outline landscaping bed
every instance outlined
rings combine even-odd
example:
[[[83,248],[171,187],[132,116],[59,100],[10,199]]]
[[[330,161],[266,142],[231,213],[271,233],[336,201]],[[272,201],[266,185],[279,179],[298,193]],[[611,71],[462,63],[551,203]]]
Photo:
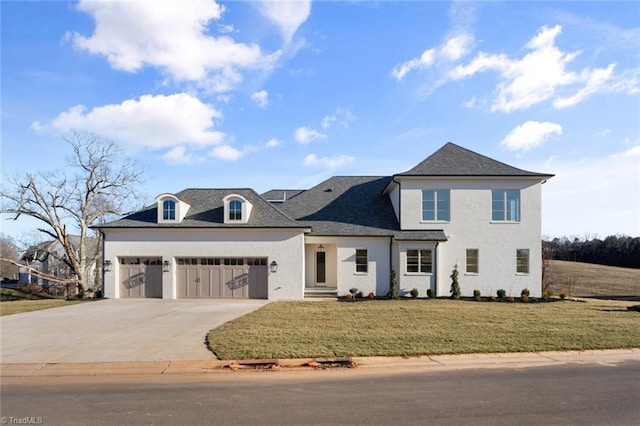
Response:
[[[366,303],[309,302],[274,302],[252,313],[225,324],[211,331],[208,336],[208,346],[219,359],[267,359],[372,356],[419,356],[417,355],[603,349],[640,347],[640,314],[626,309],[634,303],[593,300],[581,303],[566,300],[555,303],[481,303],[464,300],[429,299],[425,300],[370,300]]]

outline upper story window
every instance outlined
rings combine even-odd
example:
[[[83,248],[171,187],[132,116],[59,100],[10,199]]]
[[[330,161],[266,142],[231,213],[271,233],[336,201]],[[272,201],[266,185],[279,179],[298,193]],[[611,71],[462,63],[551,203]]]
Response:
[[[422,190],[422,221],[450,221],[450,190]]]
[[[242,219],[242,202],[239,200],[231,200],[229,203],[228,213],[229,215],[228,217],[230,221],[241,221]]]
[[[162,206],[162,219],[165,220],[175,220],[176,218],[176,205],[175,201],[171,200],[164,200]]]
[[[516,222],[520,221],[520,190],[492,190],[492,221]]]

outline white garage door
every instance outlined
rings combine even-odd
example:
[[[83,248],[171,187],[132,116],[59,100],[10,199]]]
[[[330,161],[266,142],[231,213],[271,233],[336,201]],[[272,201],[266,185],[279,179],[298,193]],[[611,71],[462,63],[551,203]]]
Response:
[[[268,295],[268,284],[267,258],[177,258],[177,279],[178,285],[177,292],[179,298],[234,298],[267,299]]]
[[[136,258],[128,257],[119,259],[120,265],[120,297],[125,298],[162,298],[162,258]]]

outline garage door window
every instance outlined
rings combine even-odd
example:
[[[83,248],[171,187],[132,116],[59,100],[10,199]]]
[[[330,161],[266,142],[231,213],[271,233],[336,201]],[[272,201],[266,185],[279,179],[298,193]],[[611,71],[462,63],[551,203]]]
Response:
[[[158,258],[138,258],[128,257],[124,257],[119,259],[120,260],[120,264],[125,265],[162,265],[162,259]]]

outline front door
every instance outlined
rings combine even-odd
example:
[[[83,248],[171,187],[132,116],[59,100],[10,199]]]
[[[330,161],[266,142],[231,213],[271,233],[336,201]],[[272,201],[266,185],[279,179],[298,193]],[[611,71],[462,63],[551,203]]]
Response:
[[[326,253],[323,251],[317,251],[316,254],[316,286],[326,286]]]

